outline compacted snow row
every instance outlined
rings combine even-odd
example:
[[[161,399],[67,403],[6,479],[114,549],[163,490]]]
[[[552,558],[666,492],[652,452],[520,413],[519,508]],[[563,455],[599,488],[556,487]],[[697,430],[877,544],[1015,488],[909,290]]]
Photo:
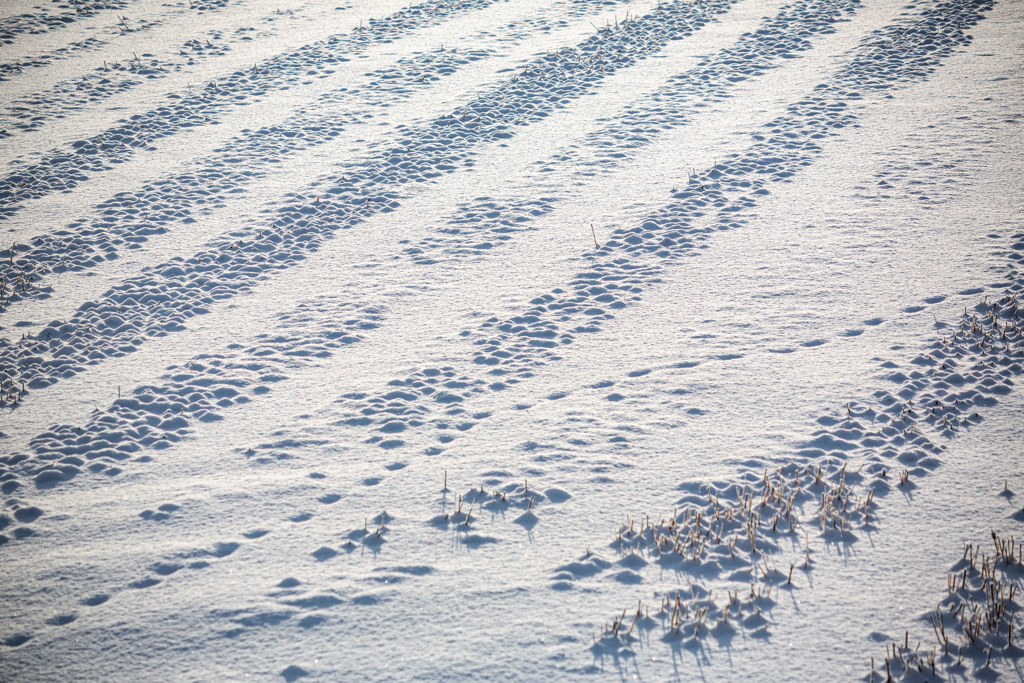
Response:
[[[439,534],[467,561],[467,594],[506,608],[486,554],[507,544],[510,523],[534,543],[538,532],[563,538],[529,566],[535,579],[497,578],[568,599],[585,619],[553,633],[547,606],[535,610],[549,637],[594,660],[578,674],[652,657],[711,662],[709,644],[770,643],[778,625],[771,613],[832,547],[842,553],[882,527],[888,494],[922,485],[961,432],[978,428],[1024,365],[1018,295],[1024,282],[1015,269],[1024,233],[1013,235],[1009,273],[955,323],[937,325],[909,373],[889,373],[893,388],[819,417],[820,429],[786,460],[745,462],[733,480],[677,485],[687,494],[656,516],[628,518],[610,541],[599,528],[557,532],[549,523],[574,519],[584,494],[492,468],[463,493],[454,493],[444,472],[438,510],[409,519],[404,499],[423,496],[385,488],[377,471],[435,479],[439,457],[497,448],[478,434],[566,391],[544,389],[540,378],[577,367],[576,348],[607,335],[727,231],[748,229],[773,187],[809,181],[815,164],[860,120],[862,103],[935,74],[994,6],[989,2],[922,2],[901,8],[851,1],[657,3],[639,14],[631,7],[575,38],[606,3],[574,0],[524,8],[483,0],[407,6],[345,33],[258,61],[252,69],[206,78],[165,105],[146,109],[5,174],[0,213],[23,236],[38,205],[62,206],[61,193],[100,192],[119,163],[145,177],[100,201],[66,223],[0,250],[0,297],[11,335],[0,344],[0,399],[10,422],[2,427],[0,554],[60,563],[49,543],[63,523],[89,560],[59,592],[66,607],[44,615],[26,578],[11,592],[30,603],[1,634],[9,672],[46,678],[47,651],[73,631],[87,644],[112,627],[136,647],[147,645],[112,622],[153,608],[149,591],[211,598],[188,622],[211,636],[186,647],[210,656],[219,642],[262,643],[208,676],[237,676],[246,666],[287,681],[318,674],[314,665],[266,643],[278,625],[295,625],[311,644],[353,608],[384,609],[358,582],[411,586],[405,598],[428,601],[453,589],[426,550]],[[1020,654],[1014,646],[1015,541],[995,537],[996,559],[969,547],[934,622],[940,649],[920,651],[907,638],[878,657],[888,677],[979,675]],[[558,267],[537,269],[527,290],[472,295],[471,279],[456,282],[468,314],[437,313],[446,328],[419,342],[409,312],[444,293],[430,280],[467,272],[487,278],[507,260],[539,255],[554,223],[573,213],[573,205],[643,167],[647,158],[679,179],[668,197],[652,191]],[[747,119],[726,153],[695,166],[658,151],[762,84],[786,84],[784,105]],[[165,71],[157,60],[108,66],[153,78],[82,87],[64,103],[62,85],[36,95],[41,112],[12,126],[22,136],[73,109],[83,122],[97,101],[137,86],[158,94]],[[161,494],[156,472],[211,490],[206,520],[187,526],[189,490],[124,519],[129,506]],[[641,591],[613,614],[586,595],[660,581],[654,575],[678,577],[673,591]],[[445,191],[532,165],[537,175],[501,185],[504,196],[469,192],[453,207]],[[113,519],[110,538],[146,538],[117,562],[105,557],[101,539],[80,535]],[[189,68],[216,69],[235,47],[188,42]],[[433,677],[442,665],[410,651],[408,668],[375,678]],[[442,212],[389,234],[388,219],[433,201]],[[313,572],[308,578],[281,577],[252,593],[262,565]],[[298,395],[314,409],[292,421],[279,417]],[[192,127],[209,153],[190,161],[185,141]],[[368,492],[344,490],[331,457]],[[364,241],[367,260],[331,265],[342,249],[353,254]],[[98,496],[100,512],[77,508],[76,490]],[[276,123],[248,128],[249,110],[258,106]],[[800,56],[842,53],[801,73]],[[353,584],[338,585],[337,566],[352,557]],[[302,461],[313,448],[329,455],[311,473]],[[387,637],[389,625],[359,623],[368,637]],[[244,446],[233,422],[257,419]],[[220,4],[216,25],[231,26],[234,8]],[[521,666],[506,643],[494,661]],[[384,133],[365,132],[368,118],[387,119]],[[632,80],[638,89],[617,102],[611,94]],[[529,680],[552,672],[534,663],[521,676]],[[88,417],[71,393],[87,386]],[[484,673],[457,654],[462,676]],[[433,45],[447,29],[461,34],[447,46]],[[394,545],[403,565],[380,565]],[[20,37],[25,17],[13,17],[7,31]],[[608,440],[608,450],[630,445],[621,433]],[[165,153],[171,170],[146,167]],[[588,112],[585,97],[597,94],[602,108]],[[798,352],[811,354],[826,341],[818,337]],[[63,311],[48,323],[32,311]],[[953,655],[949,632],[966,639]],[[370,375],[345,379],[361,363]],[[134,491],[129,503],[106,491]],[[136,660],[121,675],[146,672]],[[562,130],[551,149],[537,144]],[[270,511],[282,522],[256,523]],[[302,468],[304,484],[286,479]]]

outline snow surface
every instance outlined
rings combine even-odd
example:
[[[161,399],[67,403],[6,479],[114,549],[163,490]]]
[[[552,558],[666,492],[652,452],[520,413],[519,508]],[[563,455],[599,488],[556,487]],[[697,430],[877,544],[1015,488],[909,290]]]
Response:
[[[1021,680],[1024,399],[1014,390],[1024,364],[1020,307],[1024,253],[1024,2],[706,0],[696,3],[595,0],[306,3],[216,0],[10,1],[0,6],[0,382],[0,681],[680,680]]]

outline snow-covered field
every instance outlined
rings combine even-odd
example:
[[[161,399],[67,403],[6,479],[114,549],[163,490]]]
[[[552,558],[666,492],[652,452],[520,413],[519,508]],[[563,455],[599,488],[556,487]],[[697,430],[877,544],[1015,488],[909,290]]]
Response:
[[[0,6],[0,492],[0,681],[551,681],[899,681],[1022,680],[1024,488],[1024,301],[1024,1],[771,0],[447,0],[442,2],[254,0],[8,0]]]

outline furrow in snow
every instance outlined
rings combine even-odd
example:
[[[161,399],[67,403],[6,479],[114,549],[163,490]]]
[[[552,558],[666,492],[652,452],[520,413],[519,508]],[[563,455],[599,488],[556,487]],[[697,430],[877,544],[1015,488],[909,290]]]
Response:
[[[68,44],[63,33],[35,34],[27,44],[15,46],[24,50],[20,52],[10,48],[0,50],[0,73],[5,74],[8,92],[4,107],[33,95],[36,101],[47,99],[54,88],[71,77],[86,85],[102,80],[99,76],[89,80],[89,75],[106,61],[111,65],[117,62],[135,60],[135,54],[162,53],[173,46],[173,53],[178,54],[182,34],[193,34],[197,23],[212,23],[214,30],[238,27],[237,17],[233,25],[220,21],[225,3],[211,3],[205,7],[170,6],[149,1],[137,2],[121,11],[93,15],[90,21],[75,28],[90,36],[86,39]],[[102,88],[93,88],[99,92],[96,102],[107,96]],[[147,73],[159,77],[160,70]]]
[[[335,40],[313,43],[263,61],[251,68],[236,71],[218,82],[206,81],[198,94],[181,96],[172,92],[148,111],[132,115],[130,121],[122,119],[105,130],[93,130],[87,140],[80,139],[61,149],[49,152],[40,160],[6,175],[0,191],[0,216],[12,216],[26,201],[74,188],[84,181],[110,171],[112,164],[125,163],[142,150],[148,150],[192,128],[209,129],[228,116],[234,117],[241,129],[252,116],[246,108],[258,100],[265,106],[284,103],[292,107],[295,99],[291,88],[302,87],[310,101],[336,83],[367,65],[358,63],[342,66],[373,47],[378,58],[391,61],[392,42],[412,33],[421,41],[444,37],[451,30],[468,30],[480,17],[474,11],[483,11],[484,15],[515,16],[511,5],[490,0],[474,0],[455,7],[425,5],[399,12]],[[202,149],[201,141],[191,137],[182,143]],[[211,132],[216,139],[223,140],[223,134],[216,128]],[[162,84],[161,93],[166,93],[166,84]]]
[[[476,354],[475,363],[486,366],[511,366],[506,368],[495,367],[490,374],[501,378],[510,373],[528,377],[530,364],[558,359],[556,338],[559,326],[550,320],[552,312],[562,322],[583,315],[592,327],[599,327],[601,321],[610,315],[596,306],[610,304],[610,308],[622,307],[622,293],[636,288],[636,284],[643,284],[657,273],[657,266],[652,266],[644,256],[655,250],[661,258],[672,255],[664,241],[654,246],[644,246],[647,232],[658,229],[657,216],[653,226],[645,225],[638,229],[622,232],[639,238],[635,241],[628,237],[623,243],[612,242],[605,246],[605,253],[637,254],[641,259],[621,258],[594,266],[593,273],[580,275],[570,286],[576,290],[573,298],[567,300],[557,288],[549,295],[533,300],[536,308],[501,325],[497,319],[483,323],[477,335],[494,335],[495,339],[485,342],[491,346]],[[802,130],[805,136],[817,127],[834,125],[848,116],[818,105],[813,102],[806,102],[818,115],[808,120],[786,124],[792,131]],[[352,396],[355,405],[341,412],[350,416],[360,412],[364,415],[354,426],[379,424],[372,420],[367,423],[364,416],[378,412],[364,401],[365,396]],[[936,68],[936,59],[927,57],[927,50],[921,55],[907,55],[918,62],[919,68]],[[788,159],[790,164],[797,167],[807,159],[805,150]],[[418,401],[424,393],[411,391],[401,399],[405,403]],[[463,387],[485,384],[487,380],[480,378],[467,382],[468,377],[458,380]],[[453,400],[440,403],[460,403],[469,396],[446,392]],[[400,382],[402,384],[423,382],[419,372]],[[714,169],[705,181],[709,184],[723,175]],[[735,175],[742,170],[742,163],[736,169],[724,169],[726,175]],[[560,340],[563,344],[574,335],[561,333]],[[388,425],[397,421],[385,417],[383,429],[388,430]],[[665,213],[676,215],[679,207],[670,207]],[[499,380],[493,384],[506,385],[509,379]],[[684,192],[683,200],[697,195]],[[584,331],[591,332],[597,329],[577,329],[573,333]],[[903,71],[897,68],[894,72],[898,77]],[[780,164],[783,159],[774,159],[773,164]],[[728,209],[724,201],[717,207]],[[694,200],[699,207],[703,198]],[[402,422],[402,429],[395,429],[396,433],[406,429]],[[411,412],[407,405],[401,412]],[[757,143],[755,150],[765,145]],[[581,310],[590,304],[592,309]],[[499,391],[501,386],[491,387]],[[411,410],[416,414],[423,410]]]
[[[561,112],[561,116],[554,119],[555,123],[547,122],[543,125],[534,127],[543,131],[540,136],[532,135],[532,140],[522,141],[516,141],[528,148],[532,146],[544,147],[543,141],[553,139],[563,139],[568,131],[567,125],[561,122],[570,117],[573,112]],[[521,211],[525,215],[527,211],[531,211],[535,216],[538,212],[539,207],[543,213],[549,211],[551,207],[543,202],[539,203],[535,202],[531,203],[527,202],[528,209]],[[510,173],[517,177],[521,176],[524,171],[528,169],[528,164],[524,167],[518,167],[508,168],[506,163],[501,166],[500,173],[506,174]],[[646,112],[641,111],[636,113],[634,116],[635,121],[629,120],[622,122],[626,127],[639,125],[641,119],[646,120],[650,115]],[[494,221],[485,222],[486,225],[491,225],[491,229],[502,229],[502,225],[508,224],[508,214],[505,214],[500,222]],[[815,82],[817,75],[814,71],[804,70],[809,71],[809,75],[798,82],[791,84],[798,86],[805,81]],[[718,116],[718,120],[727,120],[736,115],[735,111],[731,110]],[[769,82],[765,84],[768,88],[772,88],[782,77],[771,77]],[[778,23],[788,23],[793,20],[788,16],[784,15],[774,20]],[[555,186],[568,179],[556,178],[551,180],[549,184]],[[615,197],[615,192],[597,192],[601,197]],[[745,24],[739,24],[732,29],[737,32],[743,31]],[[493,164],[482,163],[483,167],[497,168],[497,161]],[[579,126],[579,120],[572,118],[572,126]],[[467,233],[467,238],[476,240],[471,231]],[[857,36],[853,33],[852,37],[847,35],[847,40],[856,40]],[[719,75],[718,80],[723,82],[727,80],[724,75]],[[472,207],[465,209],[460,213],[471,213]],[[645,165],[648,169],[652,168],[649,160],[645,161]],[[602,214],[600,207],[595,207],[595,213]],[[713,121],[708,127],[715,128],[716,126]],[[671,144],[675,147],[679,142],[674,140]],[[702,69],[697,75],[708,73]],[[591,134],[590,138],[597,138],[601,136]],[[630,196],[636,195],[631,191],[626,193]],[[453,253],[450,249],[446,255],[451,256]],[[423,251],[419,249],[412,249],[411,251],[416,252]],[[526,218],[515,218],[520,221],[528,219]],[[726,74],[729,78],[733,78],[731,74]],[[506,227],[504,232],[511,232]],[[502,242],[496,240],[496,244],[501,244]],[[499,149],[499,155],[503,157],[506,155],[501,154]],[[640,75],[646,78],[646,73]],[[574,105],[574,109],[579,107],[579,105]],[[456,193],[461,190],[455,188]],[[451,188],[446,192],[451,193]],[[526,135],[531,136],[530,131]],[[502,236],[507,239],[507,235]],[[670,54],[669,57],[675,57]],[[632,191],[636,188],[630,188]],[[672,168],[673,171],[678,169]],[[765,87],[761,85],[757,87]],[[553,127],[554,131],[550,131]],[[465,199],[472,199],[468,197]]]
[[[813,79],[812,78],[812,80],[813,80]],[[536,210],[535,209],[535,211],[536,211]]]
[[[52,150],[56,141],[73,141],[87,128],[101,131],[123,117],[124,108],[138,108],[141,103],[167,96],[167,86],[189,88],[196,76],[212,69],[211,59],[225,61],[229,54],[235,66],[254,63],[252,56],[263,51],[250,43],[254,39],[245,28],[227,35],[228,26],[237,26],[237,18],[229,21],[205,23],[201,32],[193,32],[191,26],[169,25],[159,37],[148,33],[146,42],[134,38],[128,51],[122,43],[114,48],[95,38],[53,57],[30,60],[34,64],[61,59],[76,60],[51,71],[51,80],[36,72],[26,80],[24,89],[11,88],[0,117],[0,124],[7,133],[7,144],[0,146],[0,155],[9,163],[15,160],[23,164]],[[258,35],[261,40],[281,40],[281,36],[272,30],[263,30]],[[96,110],[105,105],[109,113],[100,116]],[[173,85],[162,80],[173,75],[177,79]],[[304,39],[308,39],[307,31],[299,31]],[[229,73],[236,69],[228,67],[221,70]],[[182,33],[191,37],[181,41]]]
[[[734,178],[759,169],[774,173],[773,181],[785,180],[812,159],[818,145],[802,145],[788,140],[811,139],[820,132],[852,120],[841,108],[811,101],[802,103],[811,110],[802,116],[781,118],[769,125],[786,127],[778,139],[788,142],[757,143],[742,161],[709,172],[706,178],[693,179],[691,186],[708,185],[707,191],[680,192],[676,198],[685,201],[665,208],[640,227],[616,231],[626,238],[609,242],[600,251],[621,256],[613,261],[606,260],[568,285],[574,291],[570,297],[558,288],[532,302],[538,307],[502,322],[496,318],[482,324],[474,337],[484,345],[475,355],[476,363],[493,367],[489,380],[486,375],[458,377],[457,382],[473,391],[489,385],[496,391],[532,374],[531,366],[560,359],[559,346],[571,342],[579,333],[600,331],[602,322],[614,314],[607,309],[622,308],[648,285],[655,284],[662,271],[656,259],[646,257],[652,252],[662,259],[681,254],[706,237],[706,228],[686,229],[684,216],[699,214],[708,203],[718,209],[716,221],[738,228],[732,209],[752,205],[746,197],[727,203],[722,193],[723,185],[746,182]],[[350,400],[348,408],[338,408],[339,418],[369,429],[391,429],[395,434],[406,430],[400,421],[388,415],[368,420],[366,416],[377,412],[372,403],[390,403],[383,391],[368,402],[364,396]],[[415,421],[426,421],[426,413],[413,405],[425,399],[415,391],[408,391],[403,411],[416,415]],[[803,150],[768,157],[762,150],[775,145]],[[421,371],[399,381],[401,385],[423,383]],[[450,402],[457,405],[470,398],[469,394],[453,395]],[[569,330],[576,317],[584,324]],[[655,232],[661,232],[661,242],[651,240]],[[395,448],[395,438],[381,442]],[[666,221],[674,225],[676,233],[666,229]],[[389,359],[386,365],[393,366],[402,362]],[[440,416],[435,421],[448,421]]]
[[[447,604],[460,619],[440,637],[458,639],[459,648],[391,647],[385,659],[395,680],[492,677],[494,671],[515,671],[524,680],[559,679],[586,671],[590,677],[616,678],[627,660],[639,677],[687,677],[690,652],[698,656],[700,674],[709,680],[777,676],[786,681],[860,670],[868,680],[865,650],[877,653],[880,628],[900,628],[908,621],[910,645],[940,593],[933,583],[921,545],[935,546],[934,531],[942,527],[948,551],[963,528],[980,529],[986,538],[988,521],[1011,526],[1022,518],[999,520],[1011,506],[984,505],[992,483],[1014,464],[1019,417],[1005,406],[989,411],[1012,381],[993,346],[1020,330],[1012,295],[959,330],[955,348],[925,347],[904,373],[838,369],[852,358],[835,344],[749,365],[740,359],[673,369],[677,354],[685,359],[758,333],[774,333],[812,312],[826,315],[803,331],[833,328],[848,310],[902,307],[920,302],[920,284],[980,277],[914,273],[918,265],[967,269],[980,263],[973,258],[979,231],[956,226],[967,215],[989,230],[1021,240],[1011,203],[994,200],[991,181],[1006,173],[976,171],[962,157],[979,164],[1011,159],[984,136],[991,132],[1002,141],[1014,141],[1009,106],[988,106],[978,101],[1007,87],[968,88],[974,95],[946,98],[932,87],[914,87],[915,101],[898,93],[884,112],[880,102],[848,101],[851,125],[808,157],[783,149],[776,168],[795,172],[768,185],[776,197],[752,196],[759,234],[751,227],[715,235],[713,247],[683,267],[619,248],[618,260],[653,265],[667,283],[652,282],[592,343],[566,346],[564,358],[504,392],[484,391],[465,399],[447,431],[411,423],[425,413],[432,420],[441,415],[423,398],[368,401],[376,426],[335,424],[361,398],[323,408],[343,391],[382,400],[384,391],[408,394],[435,386],[413,375],[428,366],[440,371],[435,382],[466,382],[443,390],[470,393],[482,370],[471,365],[467,340],[437,338],[457,330],[444,308],[452,301],[478,318],[465,318],[468,332],[488,311],[499,321],[523,313],[526,294],[571,281],[589,255],[552,228],[573,197],[551,191],[559,200],[534,226],[545,226],[500,250],[471,249],[470,237],[434,249],[436,264],[419,264],[417,274],[388,262],[401,254],[376,232],[395,231],[394,240],[417,233],[402,214],[431,205],[407,199],[395,213],[376,216],[348,235],[365,240],[364,268],[342,280],[340,269],[296,268],[279,279],[277,297],[259,289],[230,303],[248,311],[251,321],[235,318],[243,348],[230,348],[210,331],[206,349],[172,349],[201,342],[192,332],[157,339],[176,355],[160,358],[154,344],[139,352],[162,367],[197,351],[209,356],[186,380],[220,422],[193,421],[176,447],[162,451],[156,461],[126,465],[87,458],[88,452],[58,459],[34,491],[26,475],[31,462],[0,461],[0,485],[18,482],[0,524],[12,570],[0,638],[8,678],[52,680],[82,671],[81,678],[101,678],[107,660],[89,657],[116,641],[118,675],[236,678],[240,670],[269,676],[355,678],[389,676],[380,665],[382,644],[403,633],[436,633],[436,604]],[[878,334],[859,349],[866,358],[876,351],[906,366],[915,353],[879,351],[891,344],[917,346],[927,312],[946,311],[961,299],[873,329]],[[547,209],[526,187],[487,188],[491,205],[468,205],[459,230],[498,210],[511,217]],[[854,546],[860,508],[857,493],[850,498],[858,458],[875,458],[865,466],[868,486],[886,482],[871,505],[872,522],[880,528]],[[649,618],[637,612],[636,641],[605,632],[593,649],[585,638],[608,617],[655,595]],[[654,216],[665,200],[653,191],[623,209],[614,200],[599,205],[620,212],[605,230],[636,226]],[[952,505],[948,516],[929,507],[966,492],[957,474],[986,480],[975,488],[982,518],[956,527],[964,504]],[[623,145],[609,149],[614,171],[581,178],[591,189],[579,204],[638,167]],[[934,123],[946,133],[968,129],[940,119],[970,101],[972,141],[953,144],[948,166]],[[657,612],[657,598],[681,595],[712,618],[703,628]],[[747,515],[751,547],[718,517],[749,494],[762,513]],[[677,502],[683,517],[655,534],[644,514],[616,533],[621,511],[671,512]],[[567,506],[542,494],[523,525],[511,521],[531,492],[557,485],[574,494]],[[977,62],[978,52],[943,67],[942,82],[965,83],[967,74],[994,74]],[[843,374],[855,401],[840,411],[821,411],[837,394],[816,384]],[[780,509],[796,476],[804,489],[793,511],[814,536],[788,534],[791,510]],[[178,380],[143,367],[140,382],[165,403]],[[728,147],[724,173],[761,158],[761,146]],[[450,491],[437,493],[443,469],[452,488],[474,506],[473,521],[453,514]],[[393,302],[377,329],[362,330],[365,300]],[[984,677],[1002,668],[997,652],[990,670],[983,650],[966,648],[966,666]],[[703,209],[690,228],[727,227],[722,211],[738,204]],[[267,384],[269,394],[247,393],[261,382],[252,373],[257,363],[290,378]],[[128,470],[107,485],[104,477],[80,473],[70,485],[46,489],[88,465],[109,472]],[[696,526],[708,542],[697,547],[676,536],[680,523],[694,529],[693,512],[705,512]],[[785,560],[802,567],[805,556],[815,571],[785,587]],[[73,429],[41,436],[49,447],[76,447]],[[955,198],[955,215],[930,216],[936,195]],[[939,474],[924,478],[925,486],[913,488],[940,456],[925,447],[948,444]],[[804,403],[804,414],[779,421],[776,402]],[[462,176],[478,182],[491,167],[479,154],[472,174],[449,175],[440,185]],[[905,243],[939,230],[942,247],[917,249]],[[744,591],[742,611],[705,591]],[[845,299],[836,283],[867,277],[861,292]],[[342,619],[352,647],[335,657],[336,627]],[[604,402],[601,378],[615,379],[622,402]],[[637,151],[681,138],[680,129],[651,136]],[[831,199],[831,189],[841,190],[825,212],[801,200],[807,195]],[[142,400],[123,408],[139,418],[174,419],[144,409]],[[106,383],[120,371],[114,362],[99,366],[94,384]],[[401,437],[405,447],[385,450],[360,441]],[[391,414],[407,428],[395,433],[373,431]],[[111,435],[120,429],[136,440],[144,424],[104,425]],[[527,620],[493,618],[530,601]],[[800,144],[799,126],[775,126],[781,139]],[[317,266],[345,240],[333,240],[307,262]],[[899,248],[864,249],[864,243],[898,236]],[[200,320],[212,325],[231,320],[226,305]],[[875,254],[910,256],[909,263],[879,266]],[[894,112],[912,108],[923,120],[905,127]],[[329,330],[363,338],[330,348]],[[183,644],[154,665],[153,650],[165,643]],[[678,415],[689,398],[711,415]],[[496,487],[516,504],[506,508],[487,498]],[[811,129],[846,115],[813,113]],[[726,108],[688,123],[683,131],[721,117]],[[946,359],[956,359],[962,385],[945,372]],[[695,327],[718,336],[713,342],[688,337]],[[860,383],[887,384],[878,401]],[[783,472],[768,474],[762,468],[780,454]],[[810,284],[787,300],[761,298]],[[820,466],[821,482],[791,460]],[[805,424],[817,416],[823,429],[808,438]],[[1023,290],[1017,278],[986,289]],[[854,178],[821,180],[837,166]],[[803,369],[820,376],[805,383],[790,380]],[[592,145],[575,158],[605,159]],[[134,454],[146,462],[162,439]],[[542,252],[542,238],[570,264]],[[313,362],[331,368],[312,383]],[[973,427],[967,399],[985,419]],[[911,300],[902,277],[920,281]],[[712,421],[733,432],[728,439],[707,426]],[[730,451],[746,438],[750,458]],[[223,410],[217,400],[253,399]],[[980,368],[959,358],[984,353]],[[818,92],[797,100],[812,111]],[[865,571],[877,588],[862,596]],[[757,125],[759,116],[745,116],[739,129]],[[447,449],[433,456],[418,450],[422,445]],[[391,377],[421,385],[384,386]],[[568,170],[545,171],[550,178],[571,177]],[[239,393],[223,397],[210,394],[226,386]],[[843,642],[806,636],[839,633]],[[939,432],[956,415],[954,434]],[[565,143],[584,139],[592,124]],[[797,657],[785,642],[802,643]],[[77,391],[79,378],[60,391]],[[435,437],[456,433],[448,445]],[[386,543],[373,544],[375,527]],[[409,305],[417,297],[433,308]]]
[[[74,249],[101,247],[109,260],[115,255],[131,255],[134,267],[156,266],[164,258],[163,251],[187,252],[224,231],[222,225],[242,222],[241,217],[258,211],[249,197],[276,194],[280,187],[300,187],[335,155],[355,155],[363,148],[378,149],[423,117],[424,112],[443,111],[444,103],[470,101],[473,93],[484,88],[488,79],[519,64],[529,53],[560,47],[567,38],[575,38],[590,20],[546,32],[545,37],[522,44],[523,34],[506,35],[503,42],[517,41],[500,56],[485,50],[441,51],[399,61],[396,68],[371,72],[368,84],[323,94],[285,121],[240,135],[209,150],[214,159],[174,177],[162,171],[165,162],[151,164],[158,175],[143,184],[130,167],[119,171],[127,188],[116,197],[100,202],[92,214],[71,222],[58,238],[61,248],[53,249],[48,262],[102,273],[102,261],[76,256]],[[58,212],[66,214],[69,199],[59,196],[51,202],[44,198],[9,221],[16,236],[36,242],[36,249],[25,256],[38,267],[46,268],[46,258],[40,258],[46,247],[36,239],[38,226],[48,224]],[[163,233],[167,246],[132,255],[125,247],[133,249]],[[62,318],[65,314],[47,313],[47,304],[33,306],[34,316],[47,319]],[[88,186],[76,190],[74,197],[90,202]],[[380,108],[386,107],[381,128],[368,122],[380,118]],[[186,214],[187,227],[168,232]],[[126,266],[118,261],[115,272],[124,274]],[[535,29],[532,19],[522,24]],[[61,306],[78,306],[66,300]],[[188,154],[197,153],[189,144]],[[112,184],[106,177],[105,190]]]
[[[72,25],[79,28],[97,24],[89,21],[97,18],[105,22],[114,15],[133,5],[129,0],[108,0],[60,12],[50,12],[36,6],[30,7],[25,2],[20,6],[16,2],[8,5],[9,10],[22,12],[18,14],[9,14],[0,19],[0,43],[3,47],[0,55],[7,53],[11,48],[26,37],[51,32],[57,32]]]
[[[463,155],[471,154],[474,146],[493,137],[500,139],[510,136],[502,119],[511,113],[506,112],[487,127],[478,126],[479,120],[456,124],[454,117],[445,117],[423,130],[423,139],[405,143],[404,153],[411,154],[415,148],[431,156],[415,164],[389,164],[384,173],[370,164],[341,179],[342,186],[329,189],[324,195],[339,194],[347,200],[334,205],[329,200],[321,203],[299,195],[294,198],[301,202],[279,209],[274,231],[265,236],[261,229],[245,247],[233,241],[188,260],[176,259],[160,272],[160,282],[129,281],[116,287],[109,304],[102,304],[104,313],[115,313],[119,323],[113,327],[108,325],[68,323],[59,334],[53,328],[40,333],[54,339],[63,335],[82,336],[81,340],[64,345],[55,355],[63,356],[75,345],[89,345],[91,330],[106,328],[103,342],[121,343],[123,348],[87,351],[96,361],[106,355],[120,356],[144,340],[135,334],[138,326],[121,316],[122,307],[141,312],[140,302],[159,301],[171,307],[158,313],[146,312],[155,327],[150,332],[156,336],[180,329],[182,320],[195,314],[192,310],[199,302],[199,313],[216,300],[225,298],[268,269],[286,268],[305,258],[303,252],[317,248],[321,240],[340,228],[335,220],[351,226],[366,216],[391,210],[395,192],[385,190],[398,176],[420,181],[455,169],[451,164],[459,146]],[[633,46],[638,31],[651,32],[665,42],[672,31],[656,25],[641,25],[587,41],[590,50],[597,52],[618,42]],[[21,364],[31,367],[32,380],[38,388],[57,380],[57,373],[67,376],[76,372],[66,360],[42,361],[24,358]],[[533,120],[543,119],[554,105],[550,98],[542,109],[519,105]],[[580,79],[584,88],[602,82],[599,74],[587,73]],[[478,117],[487,115],[488,100],[480,99],[473,103]],[[639,47],[642,51],[657,51],[662,42],[650,40]],[[299,251],[288,256],[275,246],[282,244]],[[562,67],[575,72],[575,64],[563,55]],[[194,289],[193,299],[184,297],[181,285]],[[133,337],[128,347],[108,335],[113,332],[123,340]],[[174,283],[178,292],[172,296],[166,293],[167,283]],[[579,96],[569,85],[559,94]],[[669,29],[677,29],[680,17],[674,17]],[[95,309],[96,303],[85,303],[84,309]],[[38,375],[42,367],[49,367],[52,371]],[[319,215],[313,224],[305,216]],[[702,19],[692,16],[691,21],[700,25]],[[535,85],[534,90],[543,92],[547,87]],[[503,98],[501,90],[489,99]],[[211,278],[215,273],[225,273],[226,277]]]
[[[304,73],[307,69],[290,62],[310,62],[331,55],[340,59],[336,66],[344,64],[343,47],[369,60],[393,59],[394,52],[409,41],[409,35],[387,44],[402,32],[391,29],[383,42],[367,41],[367,31],[339,32],[363,14],[352,8],[316,8],[297,17],[270,4],[259,8],[249,7],[243,20],[252,25],[237,29],[240,18],[234,14],[216,15],[199,26],[187,12],[155,34],[147,34],[145,41],[134,40],[128,53],[118,48],[90,55],[88,65],[78,66],[75,80],[58,80],[50,84],[33,79],[26,84],[34,89],[11,92],[10,102],[17,119],[6,126],[24,131],[4,147],[0,144],[0,155],[26,163],[53,151],[54,142],[71,143],[81,138],[83,129],[98,134],[124,120],[124,109],[137,111],[142,107],[160,108],[171,94],[190,96],[200,92],[211,83],[231,78],[234,72],[252,70],[255,64],[275,65],[278,78],[291,67]],[[281,86],[287,90],[286,108],[297,96],[296,88],[312,94],[357,75],[373,63],[365,62],[323,71],[317,79]],[[231,126],[233,118],[249,118],[248,112],[236,108],[217,118],[217,129],[205,131],[207,137],[223,136],[226,130],[236,131],[245,125]],[[374,11],[390,10],[389,22],[402,19],[406,5],[394,1],[390,6],[375,6]],[[312,46],[330,44],[330,54],[303,56]],[[46,122],[45,137],[23,132],[40,129]],[[416,28],[407,25],[405,33],[415,36]],[[267,43],[273,43],[275,55],[268,55]],[[463,28],[457,19],[451,30]],[[263,110],[271,103],[263,99]],[[103,113],[95,110],[103,103]]]

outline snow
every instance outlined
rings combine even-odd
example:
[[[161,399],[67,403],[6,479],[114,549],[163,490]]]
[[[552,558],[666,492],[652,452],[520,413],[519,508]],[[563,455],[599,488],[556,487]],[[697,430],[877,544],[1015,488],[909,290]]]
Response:
[[[1020,554],[1024,403],[1016,389],[1024,359],[1019,302],[1024,247],[1021,126],[1024,6],[1017,2],[707,0],[699,3],[580,0],[339,3],[115,0],[90,4],[7,2],[0,10],[0,276],[0,493],[0,680],[529,680],[1018,680],[1024,630]]]

